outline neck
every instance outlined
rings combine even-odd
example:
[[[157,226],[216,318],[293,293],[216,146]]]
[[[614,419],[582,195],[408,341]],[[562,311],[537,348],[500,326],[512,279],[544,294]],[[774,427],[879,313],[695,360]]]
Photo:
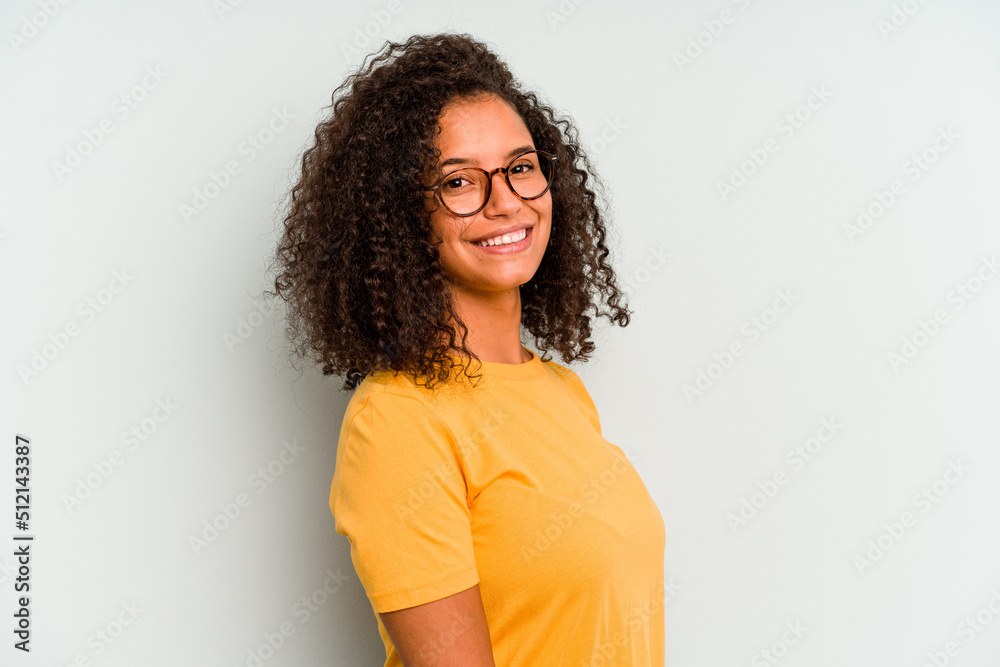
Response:
[[[483,361],[510,364],[518,364],[530,361],[531,355],[523,349],[520,338],[521,308],[520,292],[518,288],[502,292],[479,292],[453,286],[452,299],[456,312],[468,328],[467,347]],[[460,339],[456,326],[456,338]],[[459,351],[453,353],[463,356]]]

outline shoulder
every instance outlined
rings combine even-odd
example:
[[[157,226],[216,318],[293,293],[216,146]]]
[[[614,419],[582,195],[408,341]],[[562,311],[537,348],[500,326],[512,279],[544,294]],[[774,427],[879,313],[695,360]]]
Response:
[[[576,372],[564,365],[554,361],[546,361],[546,366],[561,382],[580,410],[588,419],[597,431],[601,433],[600,419],[596,404],[587,389],[583,381]]]
[[[415,393],[376,380],[372,382],[363,381],[352,396],[344,415],[338,439],[334,485],[331,497],[332,506],[337,504],[338,493],[341,501],[361,492],[360,488],[411,488],[414,483],[413,476],[427,470],[445,466],[450,470],[462,470],[462,457],[458,442],[448,425]]]
[[[574,378],[579,381],[578,375],[568,367],[554,360],[544,361],[545,366],[562,378]]]
[[[544,362],[546,366],[562,383],[566,385],[568,389],[589,401],[591,400],[583,381],[578,374],[568,367],[553,360]]]
[[[431,401],[426,389],[422,390],[407,377],[402,374],[394,374],[388,371],[381,371],[368,376],[357,386],[348,403],[345,419],[349,419],[361,412],[372,408],[377,405],[391,405],[398,406],[402,409],[416,410],[428,407]]]
[[[390,447],[403,448],[412,453],[430,448],[442,451],[454,449],[456,440],[452,429],[439,405],[439,397],[424,387],[416,385],[406,375],[378,372],[365,378],[358,386],[349,401],[345,411],[339,437],[340,446],[347,450],[356,450],[362,447],[372,450],[378,449],[387,454]]]

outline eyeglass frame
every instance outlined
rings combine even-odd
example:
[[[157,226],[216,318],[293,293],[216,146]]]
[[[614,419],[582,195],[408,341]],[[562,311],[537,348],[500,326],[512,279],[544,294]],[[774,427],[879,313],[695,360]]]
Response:
[[[521,200],[528,201],[537,199],[545,195],[550,189],[555,177],[555,166],[558,156],[549,152],[536,149],[523,152],[514,157],[503,167],[498,167],[490,171],[477,167],[461,167],[453,170],[441,177],[435,185],[429,188],[421,188],[425,192],[435,192],[436,197],[444,208],[453,215],[460,217],[467,217],[478,214],[486,207],[492,194],[493,177],[497,172],[502,173],[510,191]],[[487,186],[483,204],[476,210],[470,213],[456,213],[446,204],[440,192],[440,188],[452,174],[469,169],[477,170],[485,174]],[[530,153],[538,153],[545,156],[550,162],[550,173],[546,187],[540,194],[530,197],[524,197],[516,192],[509,179],[509,170],[515,161]]]

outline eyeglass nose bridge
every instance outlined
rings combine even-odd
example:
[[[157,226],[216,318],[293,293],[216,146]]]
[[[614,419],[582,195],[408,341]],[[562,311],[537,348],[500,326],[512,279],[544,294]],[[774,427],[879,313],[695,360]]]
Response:
[[[513,166],[513,159],[512,162],[504,167],[498,167],[490,171],[480,169],[486,176],[486,190],[482,207],[479,209],[481,210],[489,204],[492,193],[493,176],[499,172],[502,176],[508,188],[515,197],[521,200],[525,200],[516,191],[510,183],[508,176],[509,169]]]

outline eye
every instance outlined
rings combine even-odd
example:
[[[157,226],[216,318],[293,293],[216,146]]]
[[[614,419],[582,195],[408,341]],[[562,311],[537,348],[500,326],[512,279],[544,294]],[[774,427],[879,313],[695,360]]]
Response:
[[[447,175],[441,184],[441,193],[444,195],[451,195],[464,194],[480,187],[479,182],[478,175],[467,170],[458,170]]]
[[[538,166],[535,156],[527,156],[520,159],[510,166],[508,173],[513,176],[521,176],[530,175]]]
[[[460,190],[471,184],[464,176],[460,175],[448,179],[442,183],[442,189],[446,191],[451,191]]]
[[[535,167],[529,163],[520,163],[514,166],[510,169],[516,174],[521,174],[531,170]]]

